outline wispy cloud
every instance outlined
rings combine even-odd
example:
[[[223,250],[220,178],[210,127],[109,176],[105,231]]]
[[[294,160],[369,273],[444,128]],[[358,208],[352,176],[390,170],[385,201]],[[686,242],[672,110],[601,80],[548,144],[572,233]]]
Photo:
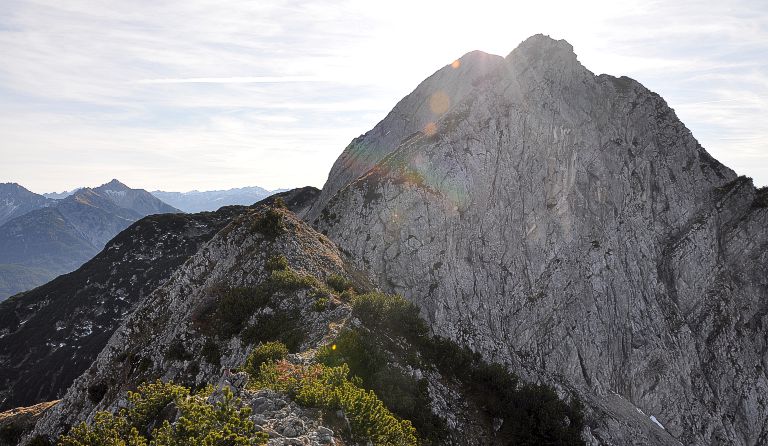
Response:
[[[530,34],[543,32],[572,43],[581,61],[593,71],[633,77],[664,96],[705,147],[722,161],[761,184],[768,184],[768,17],[768,3],[762,0],[711,1],[613,0],[530,2],[475,1],[461,6],[435,0],[376,2],[301,0],[265,0],[254,2],[227,0],[115,1],[65,0],[4,0],[0,24],[0,180],[19,181],[38,191],[69,188],[117,177],[137,186],[179,189],[219,188],[251,184],[274,187],[306,184],[322,185],[333,161],[352,138],[368,130],[425,77],[467,51],[478,49],[504,56]]]
[[[190,78],[170,78],[148,79],[142,79],[135,82],[142,84],[175,84],[198,83],[225,84],[271,83],[315,82],[322,82],[325,80],[314,77],[306,76],[252,76],[248,77],[212,77]]]

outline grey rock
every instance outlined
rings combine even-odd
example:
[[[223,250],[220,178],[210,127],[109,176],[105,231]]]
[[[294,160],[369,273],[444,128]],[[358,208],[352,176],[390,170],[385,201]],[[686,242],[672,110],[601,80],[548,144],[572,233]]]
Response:
[[[55,439],[69,426],[88,420],[99,410],[113,410],[121,404],[122,390],[155,378],[125,358],[145,358],[150,361],[161,379],[192,385],[219,383],[237,392],[239,397],[265,419],[260,426],[267,432],[299,432],[296,423],[287,421],[298,417],[304,411],[283,397],[268,391],[258,392],[249,403],[244,387],[246,381],[240,373],[222,377],[222,370],[242,366],[254,345],[244,345],[238,336],[222,349],[221,366],[215,367],[199,355],[207,336],[196,328],[196,317],[211,304],[211,291],[223,285],[234,287],[257,286],[269,276],[265,264],[270,256],[280,252],[295,271],[321,278],[336,274],[346,276],[355,269],[347,264],[334,244],[286,210],[280,210],[285,234],[271,240],[253,229],[253,222],[266,211],[259,207],[239,216],[210,240],[163,284],[142,301],[115,332],[89,369],[79,377],[67,391],[61,403],[44,414],[31,435],[43,434]],[[348,317],[349,307],[345,305],[321,312],[314,310],[315,297],[305,289],[290,289],[279,292],[273,303],[279,309],[297,316],[306,338],[306,348],[313,347],[326,337],[331,323],[338,324]],[[89,389],[101,383],[115,383],[108,387],[98,402],[89,397]],[[191,356],[182,358],[168,356],[170,345],[180,345]],[[214,399],[222,397],[215,392]]]
[[[455,78],[462,87],[446,113],[438,117],[435,127],[419,132],[429,95],[422,93],[443,88],[444,68],[422,85],[373,130],[352,143],[339,158],[318,201],[307,217],[388,291],[401,293],[420,305],[435,332],[470,346],[488,359],[504,363],[528,380],[553,384],[565,395],[577,395],[587,404],[588,427],[584,437],[594,444],[719,444],[754,445],[767,443],[768,341],[768,193],[710,157],[662,98],[632,79],[593,74],[580,64],[568,43],[539,35],[530,38],[477,79]],[[650,420],[653,415],[665,429]],[[457,88],[451,80],[445,88]]]
[[[283,435],[287,437],[296,437],[301,435],[305,433],[306,429],[303,422],[300,418],[296,417],[286,417],[278,422],[276,426],[276,430]]]

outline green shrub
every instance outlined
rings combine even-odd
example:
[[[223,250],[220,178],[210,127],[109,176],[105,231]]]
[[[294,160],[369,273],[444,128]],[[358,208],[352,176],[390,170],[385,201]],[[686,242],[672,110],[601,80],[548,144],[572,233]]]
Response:
[[[82,423],[72,428],[69,433],[61,437],[59,446],[165,446],[208,445],[249,446],[266,444],[267,435],[257,431],[253,423],[248,420],[250,409],[242,406],[240,401],[234,399],[230,390],[225,388],[224,400],[213,405],[206,402],[206,394],[190,396],[189,389],[170,383],[158,382],[140,385],[137,392],[128,392],[128,407],[119,410],[117,414],[106,412],[98,412],[91,424]],[[172,424],[167,420],[147,434],[150,427],[157,424],[163,410],[173,403],[180,416]]]
[[[108,389],[107,385],[102,382],[98,382],[100,383],[95,383],[90,385],[87,389],[88,398],[92,403],[97,404],[102,400],[106,393]]]
[[[262,365],[268,363],[283,359],[288,355],[288,349],[282,342],[268,342],[257,347],[248,355],[245,365],[245,371],[254,377],[258,377]]]
[[[274,255],[267,259],[265,264],[265,268],[270,271],[281,270],[288,270],[289,266],[288,262],[285,256],[281,255]]]
[[[337,274],[332,274],[326,278],[326,282],[329,287],[339,293],[340,293],[352,288],[353,286],[352,282]]]
[[[200,316],[197,324],[210,333],[215,333],[227,339],[243,331],[243,338],[248,343],[281,339],[271,329],[274,323],[268,320],[273,317],[278,319],[282,318],[282,322],[293,318],[276,311],[272,316],[258,317],[256,323],[246,329],[246,324],[256,311],[273,304],[273,298],[276,293],[285,293],[307,289],[319,290],[323,287],[318,280],[309,275],[299,273],[289,268],[271,270],[270,274],[265,281],[255,287],[217,287],[210,290],[216,299],[216,303],[207,313]],[[271,335],[265,336],[252,331],[261,330],[262,326],[266,326]],[[279,266],[284,263],[273,256],[272,266]],[[209,320],[211,311],[213,322]],[[280,330],[279,325],[275,329]]]
[[[355,296],[352,300],[353,314],[361,320],[365,326],[373,330],[382,331],[392,336],[401,336],[413,342],[428,335],[429,331],[424,321],[419,315],[418,307],[398,295],[392,295],[376,292],[372,292]]]
[[[27,446],[52,446],[53,443],[45,436],[41,435],[35,435],[27,444]]]
[[[552,388],[544,385],[520,385],[517,377],[500,364],[488,363],[478,354],[449,340],[435,337],[426,339],[419,347],[423,359],[428,363],[434,364],[443,376],[458,380],[469,394],[483,407],[489,418],[498,418],[505,420],[496,435],[510,444],[531,445],[546,444],[569,445],[584,445],[581,435],[583,420],[581,403],[577,400],[567,403],[559,398]]]
[[[95,416],[94,422],[90,425],[83,423],[73,428],[68,434],[61,437],[59,446],[140,446],[148,444],[148,439],[140,433],[146,432],[149,425],[168,404],[190,394],[188,390],[172,383],[164,383],[159,380],[153,383],[146,383],[140,386],[137,392],[128,392],[128,407],[120,410],[117,415],[107,412],[98,412]]]
[[[425,384],[403,373],[400,368],[392,365],[394,361],[418,368],[436,368],[444,377],[458,382],[489,419],[498,418],[505,420],[496,435],[504,444],[538,444],[583,445],[580,435],[583,425],[583,417],[578,400],[568,403],[560,399],[551,387],[526,385],[521,386],[517,377],[500,364],[488,363],[478,354],[447,339],[429,336],[425,322],[419,316],[418,308],[401,297],[379,293],[368,293],[352,298],[353,314],[363,322],[362,327],[343,330],[334,341],[335,348],[329,345],[318,350],[317,360],[328,366],[349,365],[352,374],[360,378],[363,386],[376,392],[392,412],[411,421],[428,444],[441,444],[445,434],[443,421],[431,415],[429,396]]]
[[[320,312],[324,311],[327,307],[330,301],[328,297],[323,296],[316,299],[313,304],[313,309],[318,312]]]
[[[400,419],[390,412],[373,391],[368,391],[360,387],[359,380],[349,378],[349,368],[345,365],[337,367],[328,367],[320,365],[308,366],[295,366],[284,362],[262,364],[259,381],[255,382],[258,387],[265,387],[289,393],[301,404],[331,410],[342,410],[349,421],[352,435],[359,440],[368,440],[376,446],[416,446],[418,442],[415,430],[409,420]]]
[[[267,444],[268,435],[257,430],[253,421],[249,419],[252,409],[243,406],[241,401],[234,398],[231,389],[224,387],[224,400],[211,405],[200,397],[183,399],[177,403],[181,416],[172,424],[166,420],[161,427],[153,432],[152,446],[186,446],[190,445],[213,446],[250,446]]]
[[[347,329],[340,332],[333,344],[319,348],[316,359],[331,368],[347,364],[353,376],[360,378],[363,387],[374,391],[381,399],[388,409],[400,417],[411,421],[426,444],[440,444],[446,432],[446,424],[442,419],[433,414],[426,379],[418,380],[390,364],[390,353],[382,347],[387,342],[369,331]]]
[[[165,354],[165,358],[170,360],[179,361],[184,361],[193,359],[193,355],[187,351],[182,341],[180,340],[174,340],[168,348]]]
[[[298,273],[291,269],[287,269],[283,270],[273,270],[266,284],[272,292],[283,291],[296,291],[302,289],[307,289],[320,286],[319,282],[312,276]]]
[[[21,426],[13,423],[0,427],[0,444],[6,444],[10,445],[14,444],[18,444],[18,442],[21,438],[24,432]]]
[[[244,288],[246,287],[238,287],[236,288],[224,288],[216,290],[217,298],[217,303],[214,315],[214,326],[217,333],[226,338],[233,336],[241,331],[252,314],[258,309],[266,307],[271,301],[271,294],[262,287]]]
[[[220,366],[220,362],[221,354],[218,344],[212,339],[208,338],[201,348],[201,353],[204,359],[210,364],[216,366]]]
[[[281,197],[276,197],[271,205],[276,208],[287,209],[287,205],[283,198]]]
[[[294,312],[278,310],[270,314],[259,315],[253,324],[244,329],[241,334],[241,340],[245,345],[249,345],[273,341],[279,341],[286,345],[290,352],[297,352],[306,337],[305,330],[302,324],[302,320],[300,315]]]
[[[283,220],[283,216],[280,212],[273,208],[269,208],[256,218],[252,226],[252,230],[260,233],[269,238],[273,239],[285,232],[285,226]]]

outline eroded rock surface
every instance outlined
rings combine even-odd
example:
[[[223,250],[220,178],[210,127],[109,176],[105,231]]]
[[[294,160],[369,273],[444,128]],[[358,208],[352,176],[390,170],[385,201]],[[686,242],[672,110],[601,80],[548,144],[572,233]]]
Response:
[[[336,163],[318,203],[307,216],[387,290],[401,293],[419,304],[434,330],[508,365],[530,379],[559,384],[580,394],[588,406],[590,427],[585,434],[594,444],[719,444],[758,445],[768,441],[766,355],[768,300],[768,193],[716,161],[702,148],[662,98],[628,77],[596,76],[581,65],[569,44],[540,35],[532,37],[474,81],[456,78],[465,87],[433,127],[424,127],[422,112],[432,97],[450,66],[442,69],[396,107],[398,121],[390,117],[348,147]],[[404,133],[402,121],[413,124]]]

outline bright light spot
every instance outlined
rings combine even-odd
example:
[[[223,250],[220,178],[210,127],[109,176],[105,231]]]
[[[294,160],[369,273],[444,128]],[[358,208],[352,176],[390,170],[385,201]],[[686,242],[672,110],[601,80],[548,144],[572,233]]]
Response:
[[[336,344],[333,344],[331,347],[332,350],[336,350],[337,348]]]
[[[430,97],[429,104],[431,110],[435,115],[440,115],[446,112],[450,106],[450,99],[446,93],[442,91],[437,91]]]
[[[461,61],[457,59],[451,63],[451,67],[455,69],[458,69],[461,65]]]
[[[430,122],[424,127],[423,131],[427,136],[431,136],[435,135],[437,131],[437,127],[436,123],[432,122]]]

